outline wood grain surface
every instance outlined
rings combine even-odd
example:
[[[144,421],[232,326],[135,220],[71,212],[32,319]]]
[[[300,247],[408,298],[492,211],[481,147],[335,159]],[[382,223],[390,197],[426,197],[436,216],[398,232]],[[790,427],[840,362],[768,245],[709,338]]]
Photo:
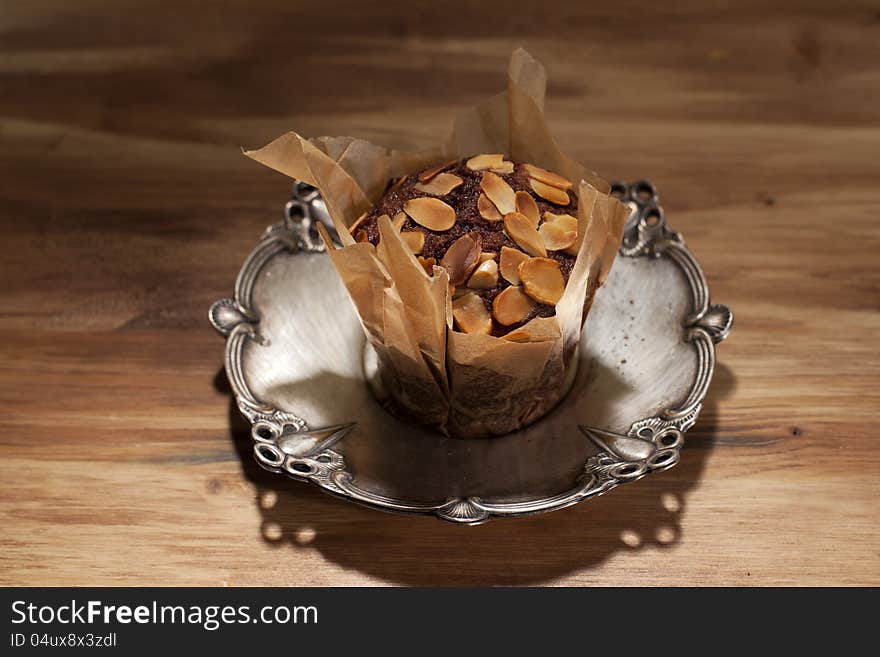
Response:
[[[217,3],[3,0],[0,4],[0,525],[0,585],[365,585],[665,585],[880,584],[880,444],[874,421],[880,407],[880,227],[880,107],[880,6],[873,2],[766,2],[603,3],[253,2]],[[724,344],[710,396],[677,468],[559,513],[468,528],[362,509],[260,470],[252,461],[247,427],[235,412],[222,368],[223,343],[205,321],[210,302],[229,295],[238,268],[265,226],[277,220],[289,189],[288,180],[240,156],[239,146],[256,147],[290,128],[309,134],[350,134],[401,147],[437,141],[456,109],[502,89],[508,54],[520,44],[542,59],[549,71],[547,111],[553,131],[568,152],[609,178],[650,178],[658,185],[671,226],[682,232],[706,271],[714,299],[734,309],[737,326]]]

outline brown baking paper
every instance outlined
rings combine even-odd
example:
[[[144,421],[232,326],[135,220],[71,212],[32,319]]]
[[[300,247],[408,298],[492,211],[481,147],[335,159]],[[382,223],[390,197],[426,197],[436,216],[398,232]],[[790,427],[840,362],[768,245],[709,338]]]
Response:
[[[620,243],[628,208],[608,194],[608,184],[584,166],[562,153],[550,135],[543,112],[546,77],[545,68],[521,48],[511,56],[507,90],[456,116],[450,137],[441,145],[416,152],[391,150],[349,137],[307,139],[291,132],[246,156],[320,189],[343,247],[337,248],[325,237],[331,259],[351,297],[371,345],[376,351],[383,382],[397,410],[452,436],[471,437],[502,434],[520,428],[540,417],[558,402],[573,371],[582,325],[596,292],[607,276]],[[462,333],[453,329],[448,275],[444,269],[435,266],[433,276],[427,274],[404,243],[388,217],[379,217],[380,244],[354,243],[347,228],[381,199],[390,178],[417,172],[440,161],[465,158],[481,153],[504,153],[510,161],[532,163],[579,182],[579,250],[555,317],[534,319],[517,331],[518,340]]]

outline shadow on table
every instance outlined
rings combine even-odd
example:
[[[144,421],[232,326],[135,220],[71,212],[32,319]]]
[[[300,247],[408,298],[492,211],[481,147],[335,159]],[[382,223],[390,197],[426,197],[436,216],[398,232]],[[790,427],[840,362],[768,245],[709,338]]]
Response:
[[[515,585],[538,584],[600,564],[617,552],[640,550],[648,546],[667,548],[679,542],[683,531],[681,521],[689,492],[699,485],[705,464],[714,443],[717,426],[717,400],[733,393],[737,380],[729,369],[718,362],[710,391],[696,425],[688,432],[680,463],[674,468],[619,487],[605,495],[561,511],[520,519],[497,518],[477,527],[459,527],[430,517],[400,516],[364,508],[336,499],[309,484],[296,482],[261,469],[254,460],[249,425],[231,401],[229,414],[232,438],[241,460],[244,475],[256,486],[256,503],[262,515],[261,532],[266,543],[294,548],[288,558],[297,559],[297,549],[317,549],[328,561],[392,583],[407,585]],[[222,369],[217,378],[217,386],[229,390]],[[297,585],[305,582],[291,581],[284,584]]]

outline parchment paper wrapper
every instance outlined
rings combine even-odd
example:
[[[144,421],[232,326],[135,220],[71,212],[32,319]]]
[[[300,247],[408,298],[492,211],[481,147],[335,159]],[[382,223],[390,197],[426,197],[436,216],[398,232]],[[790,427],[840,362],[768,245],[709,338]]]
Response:
[[[391,150],[349,137],[306,139],[291,131],[258,150],[245,152],[250,158],[320,189],[343,246],[338,249],[325,237],[330,257],[350,295],[370,343],[376,351],[383,382],[398,411],[451,436],[472,437],[503,434],[529,424],[550,410],[564,394],[566,378],[571,375],[582,327],[593,298],[610,271],[630,209],[608,194],[609,184],[561,152],[548,131],[543,111],[546,77],[544,67],[521,48],[511,56],[506,91],[460,113],[454,121],[450,138],[442,145],[415,152]],[[453,330],[447,271],[435,265],[433,277],[427,274],[388,220],[379,220],[380,244],[355,243],[347,229],[381,198],[390,179],[411,174],[442,161],[465,158],[481,153],[504,153],[509,160],[534,164],[577,181],[579,253],[554,317],[533,319],[518,331],[530,335],[526,342]]]

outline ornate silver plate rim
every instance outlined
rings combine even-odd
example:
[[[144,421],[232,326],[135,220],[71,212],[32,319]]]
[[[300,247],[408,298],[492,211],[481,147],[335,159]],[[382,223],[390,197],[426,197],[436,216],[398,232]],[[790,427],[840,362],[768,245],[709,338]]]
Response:
[[[243,345],[248,341],[261,339],[257,328],[261,319],[252,304],[253,289],[261,269],[280,252],[312,253],[325,251],[315,226],[326,213],[317,190],[302,183],[296,184],[282,222],[269,227],[245,261],[236,280],[233,298],[216,301],[209,310],[209,321],[226,339],[225,368],[238,408],[251,424],[255,460],[265,469],[317,485],[326,492],[366,506],[390,512],[431,515],[456,524],[474,525],[499,516],[514,517],[554,511],[603,494],[622,483],[637,481],[647,474],[669,469],[678,463],[686,431],[695,423],[710,384],[715,364],[715,345],[730,335],[734,315],[725,305],[711,304],[705,276],[680,234],[668,228],[655,186],[646,180],[631,183],[615,182],[611,191],[632,208],[619,253],[621,257],[669,258],[681,268],[690,290],[692,312],[684,318],[684,339],[693,346],[697,357],[696,375],[685,398],[654,416],[633,422],[625,436],[593,427],[580,426],[581,430],[601,451],[588,459],[575,487],[552,496],[524,501],[490,503],[477,497],[449,497],[436,503],[422,503],[386,497],[359,487],[346,467],[344,456],[331,448],[355,425],[350,424],[313,428],[300,416],[257,399],[243,374]],[[291,436],[296,438],[296,448],[291,448]]]

